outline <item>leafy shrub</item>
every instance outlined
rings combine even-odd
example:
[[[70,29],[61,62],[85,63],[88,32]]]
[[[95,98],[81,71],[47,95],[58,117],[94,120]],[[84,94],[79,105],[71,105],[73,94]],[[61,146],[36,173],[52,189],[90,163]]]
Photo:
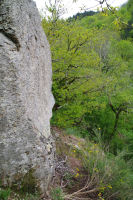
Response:
[[[60,187],[56,187],[58,188],[53,189],[51,193],[52,200],[64,200],[63,196],[64,196],[61,188]]]
[[[84,152],[82,152],[83,156],[84,167],[89,171],[88,175],[90,180],[93,184],[95,183],[97,188],[99,188],[99,196],[104,199],[119,199],[124,200],[126,199],[131,200],[133,195],[133,174],[129,164],[125,162],[123,158],[124,152],[119,153],[117,156],[112,155],[114,154],[108,153],[104,153],[102,149],[98,147],[100,146],[99,145],[88,142],[84,149]]]
[[[10,191],[11,193],[10,189],[6,190],[2,190],[1,188],[0,193],[0,200],[7,200],[10,195]]]

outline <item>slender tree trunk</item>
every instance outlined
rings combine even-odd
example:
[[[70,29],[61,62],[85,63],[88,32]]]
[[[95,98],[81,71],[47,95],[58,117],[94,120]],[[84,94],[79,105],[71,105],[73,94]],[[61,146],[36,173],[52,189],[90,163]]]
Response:
[[[113,137],[115,135],[118,125],[119,118],[121,111],[117,111],[119,112],[115,113],[115,122],[112,134],[111,133],[112,136],[110,137]]]

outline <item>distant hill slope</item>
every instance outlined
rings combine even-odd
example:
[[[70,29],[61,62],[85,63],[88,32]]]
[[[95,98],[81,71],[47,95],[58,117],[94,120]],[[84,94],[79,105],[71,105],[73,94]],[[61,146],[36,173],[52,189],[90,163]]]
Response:
[[[76,13],[78,14],[74,15],[73,16],[68,18],[68,21],[70,21],[74,19],[81,19],[87,16],[92,16],[98,13],[99,12],[90,11],[86,11],[82,13]]]

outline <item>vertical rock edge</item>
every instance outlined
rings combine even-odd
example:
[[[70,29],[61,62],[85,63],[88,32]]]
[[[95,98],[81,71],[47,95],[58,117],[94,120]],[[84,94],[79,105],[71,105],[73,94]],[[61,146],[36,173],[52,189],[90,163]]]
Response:
[[[0,61],[1,59],[0,68],[0,76],[1,80],[0,89],[1,93],[0,94],[0,172],[1,184],[5,186],[12,186],[18,184],[20,188],[24,187],[25,176],[30,177],[31,173],[35,180],[34,183],[35,188],[39,188],[42,192],[46,191],[50,181],[54,172],[54,152],[55,150],[53,138],[50,134],[50,124],[49,122],[52,115],[52,108],[54,104],[54,100],[51,91],[51,78],[52,74],[51,61],[50,48],[41,26],[40,17],[34,2],[30,0],[11,0],[10,2],[7,0],[1,0],[0,5]],[[34,185],[26,180],[26,184],[29,184],[29,188]]]

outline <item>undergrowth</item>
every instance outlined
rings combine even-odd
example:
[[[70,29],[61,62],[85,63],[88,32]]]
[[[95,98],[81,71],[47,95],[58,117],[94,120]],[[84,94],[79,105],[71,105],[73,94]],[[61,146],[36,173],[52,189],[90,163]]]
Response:
[[[31,194],[23,192],[23,195],[21,191],[21,195],[18,191],[16,193],[15,191],[10,189],[11,188],[0,188],[0,200],[39,200],[39,194],[35,193],[36,194]]]
[[[126,152],[122,152],[115,156],[113,154],[105,152],[100,148],[98,144],[93,144],[88,141],[82,152],[82,155],[85,168],[88,170],[88,176],[89,180],[93,185],[95,182],[95,188],[99,189],[98,193],[99,199],[110,199],[114,200],[116,199],[125,200],[129,199],[131,200],[133,196],[133,174],[131,168],[130,163],[125,162],[124,158],[123,160],[123,156]]]
[[[56,188],[53,189],[52,194],[52,199],[55,200],[85,200],[83,199],[90,200],[132,200],[133,196],[133,180],[132,163],[131,161],[127,162],[124,158],[127,152],[124,150],[114,155],[105,149],[104,145],[101,139],[100,134],[98,138],[96,138],[97,144],[96,142],[92,142],[87,138],[84,139],[84,141],[78,137],[78,141],[75,146],[73,140],[70,144],[70,141],[66,139],[67,138],[75,140],[73,137],[77,137],[74,129],[74,136],[69,135],[69,131],[72,132],[69,129],[66,134],[60,142],[61,144],[60,151],[60,155],[67,155],[68,161],[69,164],[69,157],[73,157],[73,161],[76,157],[82,164],[82,168],[77,171],[73,174],[72,183],[72,189],[68,187],[68,184],[65,189],[60,185]],[[65,144],[63,144],[64,138],[65,137]],[[66,142],[69,147],[66,148]],[[84,176],[84,182],[82,181]],[[100,133],[100,129],[99,132]]]
[[[0,200],[8,200],[9,195],[10,197],[11,190],[9,189],[6,190],[0,189]]]
[[[106,200],[133,200],[133,181],[132,164],[131,160],[128,161],[124,159],[127,153],[126,149],[115,155],[106,150],[105,152],[104,144],[102,142],[100,134],[98,138],[93,142],[86,138],[85,139],[77,137],[74,130],[74,135],[65,134],[61,133],[58,137],[57,148],[57,156],[58,158],[56,162],[56,176],[58,176],[54,178],[59,180],[52,183],[51,184],[51,188],[50,197],[47,198],[47,200]],[[39,200],[40,196],[37,194],[32,195],[27,193],[23,194],[14,193],[11,189],[0,189],[0,200]]]

